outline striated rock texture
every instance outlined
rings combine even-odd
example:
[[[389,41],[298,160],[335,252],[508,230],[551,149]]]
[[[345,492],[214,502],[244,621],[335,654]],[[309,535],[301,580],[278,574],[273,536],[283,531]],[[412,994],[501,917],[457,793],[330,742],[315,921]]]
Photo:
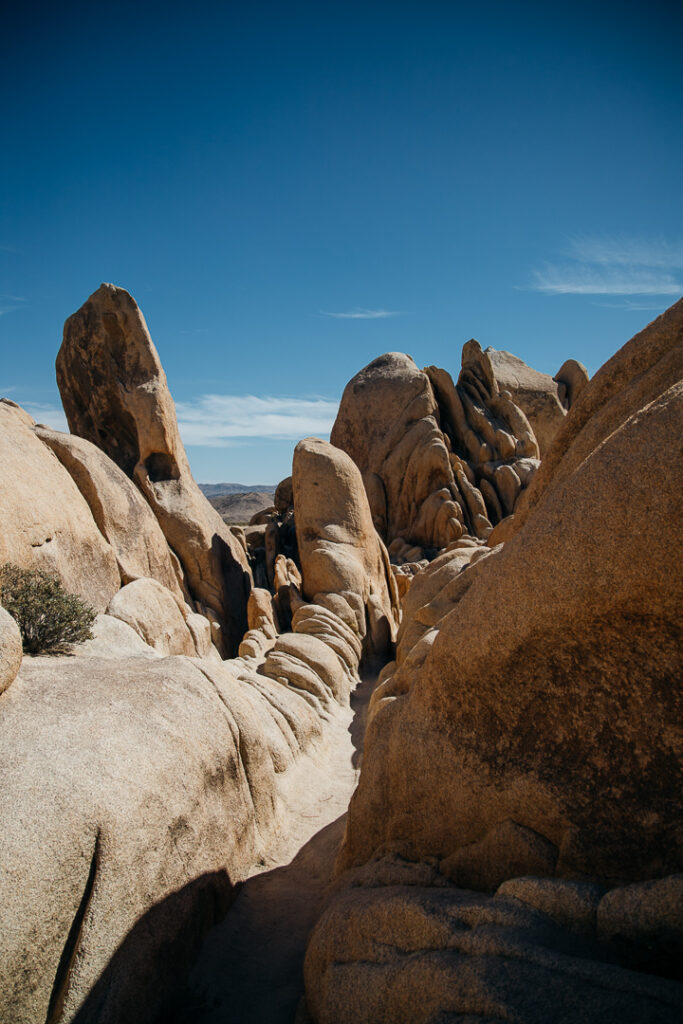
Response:
[[[104,283],[65,324],[63,341],[56,363],[58,385],[71,431],[97,445],[137,484],[156,516],[170,548],[180,559],[193,599],[215,619],[220,629],[215,638],[225,654],[235,653],[246,627],[246,606],[252,578],[245,551],[194,482],[178,430],[175,411],[161,363],[141,312],[126,290]]]
[[[496,381],[500,390],[507,390],[516,404],[522,409],[531,424],[539,446],[541,458],[545,456],[555,436],[562,425],[568,409],[575,403],[589,379],[586,368],[576,360],[567,360],[553,378],[530,367],[519,358],[504,350],[499,351],[489,347],[484,351],[491,363]]]
[[[430,366],[421,372],[409,356],[390,352],[373,361],[351,380],[345,389],[331,436],[332,443],[348,453],[361,471],[375,525],[391,554],[406,562],[421,560],[422,550],[435,551],[467,534],[486,539],[495,524],[512,512],[521,491],[528,485],[538,465],[539,449],[532,429],[523,412],[497,384],[488,356],[473,339],[464,346],[461,372],[456,386],[447,371]]]
[[[335,898],[315,927],[306,958],[305,973],[308,1009],[315,1024],[435,1024],[439,1022],[517,1022],[523,1024],[599,1024],[618,1021],[627,1024],[677,1024],[683,1013],[683,985],[673,980],[640,971],[619,960],[614,947],[597,941],[596,908],[600,914],[600,889],[592,885],[522,878],[494,896],[465,891],[448,884],[431,866],[384,859],[346,877],[347,887]]]
[[[300,694],[264,679],[260,689],[239,678],[240,663],[148,655],[112,657],[112,632],[102,637],[105,656],[92,651],[74,658],[24,658],[20,673],[0,699],[0,812],[2,843],[0,882],[3,948],[0,960],[0,1019],[17,1024],[78,1020],[79,1024],[155,1020],[203,933],[227,910],[234,884],[248,875],[281,823],[277,779],[321,733],[321,722]]]
[[[296,446],[293,461],[293,489],[297,543],[302,575],[303,596],[346,622],[360,641],[367,654],[383,658],[395,636],[399,615],[398,595],[386,550],[375,530],[359,470],[348,455],[317,438],[306,438]]]
[[[9,562],[25,568],[37,568],[58,574],[67,590],[78,595],[98,612],[103,612],[120,585],[120,575],[115,553],[96,525],[89,506],[70,475],[50,449],[36,435],[32,418],[13,403],[0,399],[0,564]]]
[[[457,885],[489,889],[519,873],[591,878],[612,884],[666,875],[683,867],[683,835],[677,809],[682,781],[681,618],[683,580],[670,569],[683,558],[680,500],[683,478],[679,440],[683,430],[683,300],[637,335],[606,364],[580,394],[516,514],[511,538],[502,546],[485,550],[448,578],[448,558],[431,572],[445,572],[443,592],[426,585],[419,629],[398,648],[404,664],[386,669],[368,730],[361,781],[351,805],[341,867],[363,863],[381,849],[393,849],[415,858],[437,857]]]

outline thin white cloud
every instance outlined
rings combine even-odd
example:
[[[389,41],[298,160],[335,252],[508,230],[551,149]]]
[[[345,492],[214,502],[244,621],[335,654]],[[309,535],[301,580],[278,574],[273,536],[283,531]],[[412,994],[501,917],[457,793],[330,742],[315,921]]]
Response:
[[[20,403],[22,408],[39,423],[60,431],[69,432],[69,429],[65,415],[62,409],[50,403],[28,402]]]
[[[176,406],[181,437],[186,445],[214,447],[233,447],[239,439],[260,438],[287,440],[297,440],[310,435],[328,437],[338,410],[338,402],[321,398],[282,398],[247,395],[223,395],[210,394],[201,396],[194,401],[178,402]]]
[[[683,242],[653,241],[590,236],[572,239],[563,262],[547,262],[540,268],[533,271],[531,289],[547,294],[566,295],[647,296],[652,295],[663,296],[680,295],[683,291],[683,274],[678,272],[683,268]]]
[[[571,258],[581,262],[609,266],[646,267],[670,270],[683,268],[683,241],[669,242],[665,240],[652,241],[624,238],[602,238],[591,236],[582,236],[571,240],[567,253]]]
[[[400,315],[400,311],[393,311],[381,309],[374,310],[357,307],[355,309],[345,312],[338,312],[320,311],[321,316],[338,319],[380,319]]]
[[[0,316],[21,308],[26,301],[23,297],[5,294],[1,294],[0,297]]]

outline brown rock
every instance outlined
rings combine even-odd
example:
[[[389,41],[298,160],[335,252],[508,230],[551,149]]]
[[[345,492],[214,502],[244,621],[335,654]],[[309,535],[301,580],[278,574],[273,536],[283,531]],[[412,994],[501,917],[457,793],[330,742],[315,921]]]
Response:
[[[274,506],[279,513],[286,513],[293,505],[293,490],[292,477],[290,476],[281,481],[277,486],[275,493],[273,502]]]
[[[402,873],[386,857],[350,874],[345,888],[334,896],[312,933],[304,967],[308,1011],[314,1024],[433,1024],[438,1021],[486,1022],[513,1021],[523,1024],[603,1024],[617,1020],[622,1024],[677,1024],[683,1010],[683,986],[669,979],[634,972],[616,964],[612,953],[552,921],[547,915],[502,894],[491,897],[422,881],[426,866],[405,864]]]
[[[680,737],[683,580],[670,569],[683,559],[680,501],[683,477],[678,439],[683,433],[683,300],[625,345],[585,387],[530,486],[523,509],[515,518],[516,533],[503,545],[488,550],[452,581],[450,611],[428,628],[437,630],[420,663],[393,696],[378,699],[368,728],[361,779],[350,808],[341,866],[367,862],[379,848],[409,851],[411,857],[451,857],[509,819],[543,837],[560,851],[555,871],[560,878],[582,876],[612,885],[678,872],[683,864],[683,836],[676,814],[682,782],[683,748]],[[501,849],[497,878],[515,873],[513,852]],[[420,594],[417,576],[405,600],[417,603]],[[645,529],[647,544],[632,541]]]
[[[252,580],[246,553],[194,482],[178,430],[175,411],[161,363],[140,310],[126,290],[104,284],[65,322],[64,339],[57,358],[57,380],[71,431],[99,446],[138,486],[154,512],[169,545],[180,558],[194,600],[211,609],[223,630],[224,653],[234,652],[246,628],[246,604]]]
[[[486,353],[490,359],[497,384],[500,390],[508,391],[517,406],[521,408],[530,422],[539,445],[541,458],[545,456],[556,433],[562,425],[566,412],[558,387],[559,375],[555,378],[531,368],[522,360],[507,351],[487,348]],[[577,367],[581,365],[572,360],[564,364],[563,369],[570,363]],[[567,395],[567,409],[570,403]]]
[[[573,359],[568,359],[562,366],[553,378],[559,385],[563,385],[565,390],[565,399],[564,403],[568,409],[576,402],[582,390],[584,389],[590,378],[586,369],[581,363]]]
[[[69,474],[56,457],[35,435],[31,418],[11,403],[3,400],[0,404],[0,563],[9,562],[25,568],[37,568],[58,574],[66,590],[79,596],[97,611],[103,611],[121,584],[115,553],[98,529],[87,503]]]
[[[95,445],[80,437],[37,426],[35,433],[55,454],[74,481],[88,504],[98,528],[115,552],[123,585],[141,577],[152,578],[181,599],[183,595],[172,564],[168,546],[154,514],[138,490],[118,466]]]

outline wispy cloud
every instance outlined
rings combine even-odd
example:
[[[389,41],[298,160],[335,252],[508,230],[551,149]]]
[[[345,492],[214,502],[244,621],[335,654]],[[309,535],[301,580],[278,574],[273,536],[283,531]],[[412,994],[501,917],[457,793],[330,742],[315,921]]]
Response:
[[[326,317],[338,319],[380,319],[400,315],[400,311],[393,311],[381,309],[374,310],[357,307],[352,310],[345,312],[331,312],[321,310],[319,315]]]
[[[298,440],[309,435],[328,437],[338,409],[338,402],[322,398],[290,398],[262,397],[251,395],[224,395],[208,394],[188,402],[178,402],[176,406],[181,436],[185,444],[213,447],[229,447],[238,443],[238,439],[258,438]]]
[[[683,242],[677,242],[591,237],[584,236],[571,240],[561,262],[547,262],[541,267],[533,271],[531,289],[548,294],[603,295],[680,295],[683,291],[683,274],[676,272],[683,269]]]
[[[63,410],[57,406],[49,403],[29,402],[20,403],[22,408],[32,416],[38,424],[43,424],[56,430],[68,432],[69,428]]]
[[[22,308],[26,300],[22,297],[6,294],[0,294],[0,316],[18,309]]]

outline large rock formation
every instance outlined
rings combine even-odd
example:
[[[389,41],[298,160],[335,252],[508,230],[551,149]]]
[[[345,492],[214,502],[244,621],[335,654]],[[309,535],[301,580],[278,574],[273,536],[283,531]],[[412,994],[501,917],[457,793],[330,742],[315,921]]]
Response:
[[[0,694],[8,688],[15,678],[21,665],[22,657],[22,638],[18,627],[14,619],[5,609],[0,606]]]
[[[406,599],[396,661],[386,668],[374,695],[360,784],[352,800],[339,867],[349,869],[308,947],[306,974],[309,1008],[316,1023],[430,1021],[475,1013],[534,1024],[563,1020],[675,1021],[683,1010],[682,986],[633,972],[632,968],[678,976],[683,936],[680,877],[661,877],[683,869],[683,833],[678,810],[683,771],[680,609],[683,593],[680,575],[669,572],[683,557],[679,506],[683,472],[679,442],[683,426],[683,299],[621,349],[580,393],[512,521],[505,545],[446,551],[417,577]],[[463,888],[496,891],[496,898],[463,893]]]
[[[38,568],[59,574],[67,591],[77,594],[97,611],[102,613],[121,584],[115,552],[99,531],[86,501],[70,475],[50,449],[36,435],[32,418],[12,402],[0,400],[0,564],[9,562],[24,568]]]
[[[515,520],[515,536],[457,574],[429,634],[418,640],[425,658],[411,677],[402,669],[384,681],[369,730],[363,776],[351,808],[343,864],[361,863],[387,843],[413,855],[444,858],[450,875],[464,886],[479,884],[482,858],[488,858],[488,885],[509,877],[509,862],[523,849],[545,850],[545,873],[570,876],[579,873],[611,881],[647,878],[680,869],[683,863],[682,838],[671,812],[680,789],[683,745],[675,727],[681,712],[681,579],[668,571],[683,556],[683,539],[678,508],[682,479],[677,439],[682,428],[683,303],[678,304],[633,339],[599,371],[572,409]],[[410,736],[412,757],[406,759],[406,736]],[[646,540],[633,541],[644,528]]]
[[[64,325],[64,339],[57,358],[57,380],[71,431],[97,445],[137,484],[156,516],[171,549],[180,559],[192,596],[201,610],[211,614],[220,628],[214,639],[226,654],[235,653],[246,627],[246,605],[252,580],[246,553],[194,482],[178,430],[176,415],[161,363],[141,312],[126,290],[104,283]]]
[[[521,490],[528,485],[538,463],[538,446],[528,420],[506,392],[499,390],[489,359],[475,340],[463,347],[462,369],[456,386],[447,372],[432,366],[421,372],[409,356],[391,352],[373,361],[350,381],[344,392],[331,437],[332,443],[348,453],[361,470],[376,528],[389,547],[390,553],[412,558],[421,558],[421,548],[436,551],[466,534],[487,538],[493,525],[512,512]],[[405,546],[418,548],[409,557]]]

